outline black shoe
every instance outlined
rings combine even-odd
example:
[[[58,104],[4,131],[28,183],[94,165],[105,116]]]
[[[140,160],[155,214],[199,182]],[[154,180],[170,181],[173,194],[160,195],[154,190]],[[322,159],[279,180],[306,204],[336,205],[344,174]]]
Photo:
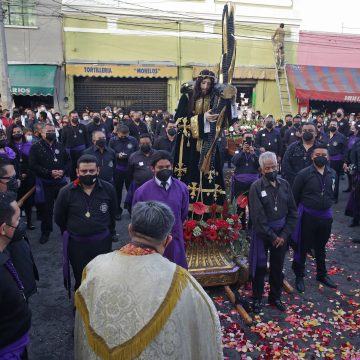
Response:
[[[360,244],[360,239],[352,239],[352,242],[356,244]]]
[[[27,224],[27,229],[30,230],[35,230],[36,228],[34,225],[30,224],[28,226]]]
[[[343,190],[343,193],[348,193],[352,190],[350,189],[345,189],[347,190]]]
[[[359,222],[357,221],[352,221],[349,226],[350,227],[355,227],[359,226]]]
[[[112,242],[118,242],[119,240],[118,235],[116,234],[114,235],[112,235],[111,240],[112,238]]]
[[[262,309],[262,305],[261,300],[257,299],[254,299],[252,306],[252,310],[254,314],[258,314],[261,313]]]
[[[337,288],[337,285],[332,281],[328,275],[324,275],[326,276],[320,276],[322,277],[317,276],[316,278],[318,281],[331,288]]]
[[[269,298],[269,304],[274,306],[280,311],[285,312],[286,310],[286,306],[280,299],[274,300],[270,300]]]
[[[122,214],[117,214],[116,216],[115,214],[115,219],[118,221],[120,221],[122,217]]]
[[[298,291],[298,292],[303,293],[305,290],[304,278],[302,277],[296,277],[296,281],[295,286]]]
[[[49,234],[45,234],[43,233],[40,238],[39,242],[41,243],[39,244],[46,244],[44,243],[48,242],[49,238]]]

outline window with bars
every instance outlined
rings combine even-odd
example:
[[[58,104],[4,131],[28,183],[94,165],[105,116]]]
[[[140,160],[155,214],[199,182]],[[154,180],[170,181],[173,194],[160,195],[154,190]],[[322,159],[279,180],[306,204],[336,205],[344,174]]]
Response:
[[[5,25],[24,26],[36,26],[36,12],[35,14],[36,6],[36,0],[4,0],[3,5],[4,21]]]

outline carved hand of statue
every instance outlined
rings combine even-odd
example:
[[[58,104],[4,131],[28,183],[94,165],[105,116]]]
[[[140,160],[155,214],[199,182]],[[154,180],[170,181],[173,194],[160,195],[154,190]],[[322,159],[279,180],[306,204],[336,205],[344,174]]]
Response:
[[[211,113],[212,109],[211,109],[207,111],[204,115],[207,121],[212,122],[216,122],[219,115],[220,114],[213,114]]]

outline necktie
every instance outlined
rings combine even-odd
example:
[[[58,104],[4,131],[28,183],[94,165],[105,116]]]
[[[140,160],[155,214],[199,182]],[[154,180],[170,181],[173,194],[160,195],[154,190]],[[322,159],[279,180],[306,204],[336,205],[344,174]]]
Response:
[[[166,191],[166,189],[167,182],[166,181],[162,181],[161,184]]]

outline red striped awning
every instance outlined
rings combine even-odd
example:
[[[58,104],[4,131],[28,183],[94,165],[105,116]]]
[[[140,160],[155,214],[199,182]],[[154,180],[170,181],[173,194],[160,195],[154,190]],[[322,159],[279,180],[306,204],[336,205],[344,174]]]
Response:
[[[287,65],[286,68],[288,75],[296,90],[296,97],[299,99],[306,99],[345,102],[360,102],[360,68],[352,68],[330,67],[321,66],[299,65]]]

